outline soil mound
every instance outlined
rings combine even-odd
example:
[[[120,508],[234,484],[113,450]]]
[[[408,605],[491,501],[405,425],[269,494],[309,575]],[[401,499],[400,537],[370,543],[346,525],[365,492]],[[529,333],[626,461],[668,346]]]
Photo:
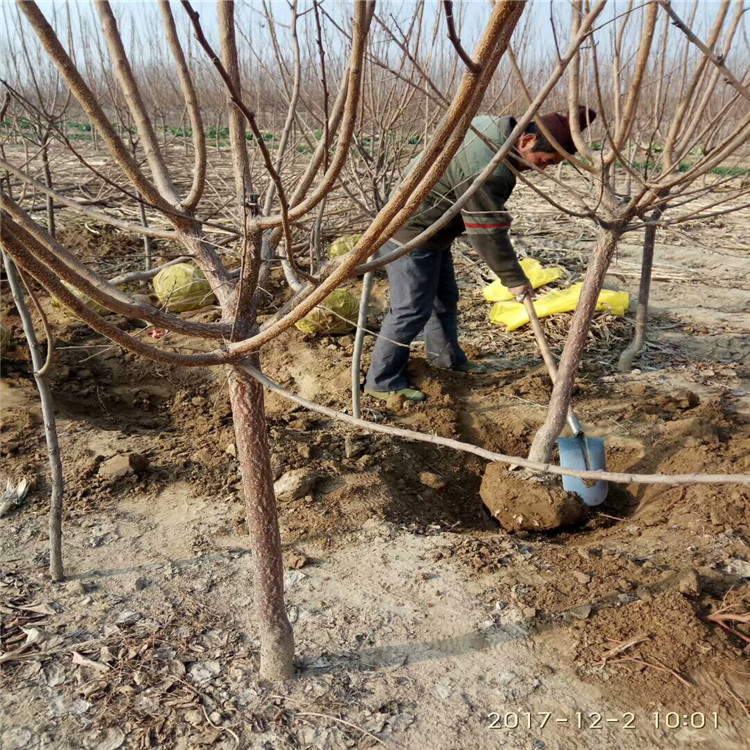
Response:
[[[503,528],[509,531],[548,531],[578,524],[586,513],[582,502],[575,496],[564,491],[550,480],[531,477],[527,479],[512,475],[501,464],[490,464],[486,469],[480,490],[480,495],[484,503]]]

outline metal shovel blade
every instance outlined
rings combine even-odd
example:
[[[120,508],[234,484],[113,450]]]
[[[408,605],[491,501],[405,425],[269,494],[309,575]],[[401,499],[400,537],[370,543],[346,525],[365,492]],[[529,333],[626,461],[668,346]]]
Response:
[[[605,444],[601,438],[577,437],[559,438],[557,442],[560,456],[561,467],[578,470],[606,470]],[[608,492],[608,482],[601,480],[588,487],[581,479],[576,477],[562,476],[563,488],[567,491],[576,493],[587,506],[597,506],[605,500]]]

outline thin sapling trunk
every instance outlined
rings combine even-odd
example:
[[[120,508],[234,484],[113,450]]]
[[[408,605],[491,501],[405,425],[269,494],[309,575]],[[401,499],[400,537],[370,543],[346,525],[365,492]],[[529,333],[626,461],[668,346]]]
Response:
[[[152,267],[152,255],[153,241],[151,236],[145,233],[143,237],[144,257],[144,269],[148,272]],[[148,227],[148,222],[145,207],[142,196],[139,196],[139,214],[140,222],[143,227]]]
[[[546,420],[534,438],[529,455],[530,460],[546,463],[550,461],[555,443],[565,424],[577,372],[601,289],[621,232],[616,229],[602,229],[583,283],[580,299],[575,311],[563,353],[559,363],[557,379],[553,388]]]
[[[51,578],[55,581],[64,579],[61,532],[64,487],[61,457],[56,427],[52,394],[45,376],[41,372],[45,364],[38,342],[29,310],[24,299],[21,282],[16,266],[4,252],[2,256],[13,300],[22,322],[30,352],[36,385],[39,392],[50,471],[50,482],[51,486],[49,526],[50,548],[50,558],[49,569]],[[48,347],[52,346],[52,341],[47,341]]]
[[[648,315],[648,307],[653,266],[653,259],[657,226],[649,222],[645,229],[639,289],[639,293],[633,339],[629,346],[622,353],[618,362],[618,367],[621,372],[629,372],[632,368],[635,359],[642,349],[645,341],[645,333]],[[658,220],[663,212],[662,209],[657,209],[651,218],[654,222]]]
[[[41,154],[44,176],[46,187],[51,190],[53,186],[51,170],[49,162],[49,140],[48,135],[44,135]],[[54,198],[50,195],[46,195],[46,202],[47,230],[52,237],[56,237],[56,230],[54,212]]]

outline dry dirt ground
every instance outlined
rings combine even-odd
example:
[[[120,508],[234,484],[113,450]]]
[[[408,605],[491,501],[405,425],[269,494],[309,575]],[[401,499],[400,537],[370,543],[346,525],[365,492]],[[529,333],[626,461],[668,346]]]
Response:
[[[5,750],[40,748],[358,748],[563,750],[701,748],[736,750],[749,747],[748,622],[726,619],[728,630],[706,617],[718,611],[741,616],[750,610],[749,489],[737,486],[612,486],[607,503],[589,512],[578,526],[549,534],[508,534],[500,528],[478,499],[484,461],[445,449],[356,432],[269,395],[268,410],[276,475],[301,467],[316,476],[308,495],[280,499],[288,602],[297,640],[298,676],[282,686],[258,682],[252,573],[226,388],[221,374],[164,369],[135,359],[53,312],[59,347],[53,378],[67,486],[64,535],[67,580],[55,585],[46,578],[46,469],[39,413],[25,353],[19,343],[2,362],[2,476],[37,482],[26,503],[0,520],[0,650],[16,654],[0,663],[0,746]],[[750,236],[747,213],[660,237],[649,346],[633,374],[617,375],[615,363],[632,321],[598,318],[575,400],[588,431],[605,438],[610,469],[644,472],[750,472],[750,290],[747,285]],[[523,456],[543,416],[550,388],[527,330],[507,334],[489,325],[477,270],[458,253],[464,333],[471,354],[493,366],[493,373],[476,377],[428,369],[416,350],[411,373],[430,400],[394,415],[367,401],[366,417],[465,440],[502,452]],[[293,330],[264,353],[265,370],[291,391],[346,409],[352,337],[310,339]],[[562,225],[552,210],[536,208],[515,223],[518,247],[578,277],[592,237],[585,225]],[[623,244],[608,283],[634,292],[637,287],[637,245]],[[559,351],[568,317],[545,324]],[[138,454],[118,477],[108,458]],[[6,319],[18,343],[21,328],[4,295]],[[120,253],[139,251],[116,235]]]

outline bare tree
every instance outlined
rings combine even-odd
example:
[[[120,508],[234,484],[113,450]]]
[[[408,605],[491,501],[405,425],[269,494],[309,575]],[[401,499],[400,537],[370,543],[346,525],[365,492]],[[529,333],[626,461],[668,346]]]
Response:
[[[653,51],[660,13],[665,16],[664,4],[655,0],[637,9],[629,7],[624,14],[612,20],[614,39],[612,50],[594,43],[576,54],[567,73],[567,90],[571,132],[579,155],[567,157],[587,177],[584,189],[563,185],[575,208],[553,203],[571,215],[591,220],[597,226],[597,239],[560,363],[546,421],[536,435],[529,454],[531,460],[549,462],[555,442],[564,425],[576,374],[600,291],[621,236],[626,232],[647,229],[636,337],[643,337],[655,228],[733,210],[740,205],[736,199],[747,189],[729,190],[729,179],[711,172],[736,154],[750,136],[750,114],[740,104],[747,100],[744,86],[735,75],[725,76],[730,89],[728,97],[717,91],[719,75],[709,73],[714,57],[723,60],[730,52],[743,11],[742,2],[736,2],[734,15],[729,15],[731,0],[723,0],[717,9],[705,51],[695,61],[686,54],[673,77],[680,80],[679,97],[671,80],[666,80],[663,63]],[[595,151],[582,135],[577,114],[581,104],[598,108],[603,136],[600,148]],[[654,110],[645,104],[645,89],[662,81],[656,120],[650,118]],[[573,4],[570,35],[576,34],[584,17],[583,3],[577,0]],[[648,144],[645,163],[637,163],[632,146],[645,137]],[[614,101],[611,108],[604,103],[606,90],[613,91]],[[662,148],[655,149],[659,132],[666,134]],[[685,162],[691,153],[700,153],[695,162]],[[632,50],[624,50],[628,39],[634,40]],[[606,71],[611,77],[611,87],[604,84]],[[637,23],[641,26],[635,34],[629,34]],[[648,118],[638,118],[642,109]],[[551,200],[542,188],[536,190]],[[547,132],[550,142],[560,147]],[[669,220],[663,215],[669,206]],[[719,47],[721,56],[711,52]],[[610,55],[611,63],[602,60]]]
[[[117,87],[134,122],[147,164],[142,166],[111,123],[101,102],[35,2],[19,2],[20,10],[96,130],[128,186],[131,201],[142,201],[158,220],[156,228],[119,220],[118,224],[140,234],[157,232],[177,242],[204,272],[217,297],[222,314],[221,322],[208,324],[189,321],[130,297],[82,262],[33,219],[5,190],[0,200],[0,241],[5,251],[21,269],[98,332],[132,352],[159,362],[196,366],[222,365],[227,369],[237,445],[253,551],[261,647],[261,675],[274,679],[289,677],[293,670],[293,635],[284,607],[281,547],[263,403],[259,349],[306,314],[388,238],[429,191],[460,144],[523,11],[524,3],[496,2],[472,59],[479,73],[466,72],[421,162],[402,191],[384,204],[354,252],[339,264],[321,268],[316,277],[298,267],[292,252],[292,224],[311,213],[329,193],[340,176],[350,150],[361,99],[364,55],[375,3],[354,3],[348,66],[327,122],[327,137],[312,154],[307,169],[290,194],[284,183],[279,164],[266,145],[254,111],[245,103],[237,43],[233,1],[219,4],[219,51],[208,42],[197,12],[188,1],[182,2],[198,41],[221,79],[229,102],[229,132],[235,184],[235,212],[242,222],[228,234],[235,237],[242,265],[234,276],[223,263],[213,232],[228,230],[200,217],[205,140],[195,139],[194,180],[188,195],[183,195],[174,180],[111,6],[99,0],[95,4]],[[299,279],[304,279],[293,305],[260,328],[257,322],[257,285],[263,264],[263,232],[276,232],[282,243],[286,261]],[[81,300],[79,293],[110,310],[218,343],[211,351],[185,353],[150,344],[117,328]],[[169,47],[194,129],[203,116],[169,4],[163,2],[160,8]],[[267,196],[273,191],[280,211],[261,215],[247,148],[248,128],[264,167]],[[71,209],[112,222],[106,213],[68,201]],[[16,179],[31,182],[24,171],[4,161]],[[54,190],[45,187],[44,193],[59,198]]]
[[[737,111],[735,94],[689,137],[680,125],[671,163],[640,170],[628,156],[645,129],[637,114],[644,81],[664,79],[661,63],[653,60],[653,37],[660,11],[656,1],[610,20],[602,20],[605,0],[590,6],[575,1],[567,48],[559,49],[531,88],[523,55],[512,58],[525,108],[510,139],[443,220],[387,258],[371,258],[419,206],[456,153],[491,87],[497,103],[514,87],[498,84],[495,74],[525,7],[523,2],[496,1],[472,54],[465,51],[456,17],[447,32],[464,60],[441,58],[435,41],[445,32],[444,15],[427,25],[422,5],[404,23],[376,14],[374,1],[338,7],[341,17],[334,17],[317,0],[305,13],[292,1],[292,22],[286,29],[274,22],[270,3],[262,9],[271,35],[265,49],[247,43],[253,32],[238,21],[232,1],[218,5],[218,48],[191,3],[184,0],[179,18],[166,0],[159,5],[163,34],[180,91],[174,107],[191,130],[183,132],[183,151],[194,158],[190,172],[169,165],[169,139],[158,138],[149,96],[143,90],[149,67],[134,65],[110,4],[99,0],[95,6],[113,75],[91,85],[35,2],[18,3],[27,22],[96,132],[116,168],[104,174],[69,142],[64,145],[107,187],[107,204],[97,207],[53,189],[4,157],[0,165],[9,175],[0,200],[0,244],[16,265],[96,331],[127,350],[158,362],[195,367],[222,366],[227,374],[254,561],[263,676],[278,680],[293,673],[293,635],[284,608],[281,546],[263,401],[266,386],[307,407],[369,429],[432,442],[549,472],[621,481],[695,482],[750,481],[746,475],[651,476],[572,471],[549,465],[549,450],[562,425],[555,422],[565,411],[596,299],[616,244],[624,232],[661,224],[666,189],[675,221],[690,216],[696,200],[710,194],[715,184],[694,187],[736,149],[749,124],[741,114],[727,130],[721,119]],[[556,383],[548,421],[534,445],[541,460],[502,456],[483,449],[355,419],[284,392],[261,372],[262,349],[318,305],[341,283],[387,263],[439,231],[510,152],[514,142],[566,74],[565,96],[572,115],[586,99],[584,81],[593,81],[604,134],[604,149],[595,151],[570,119],[580,156],[568,155],[585,177],[584,184],[566,184],[570,205],[558,207],[597,224],[599,237]],[[139,235],[169,239],[204,272],[217,297],[222,319],[203,324],[155,307],[120,290],[32,219],[21,197],[10,193],[11,181],[40,193],[83,216]],[[317,251],[324,220],[334,226],[337,195],[360,205],[364,233],[352,252],[332,262]],[[81,294],[109,310],[200,340],[200,347],[183,350],[147,342],[117,327],[82,301]],[[257,318],[261,289],[273,263],[281,264],[293,294],[291,300],[261,324]],[[212,171],[206,122],[215,122],[223,108],[228,126],[229,173]],[[401,167],[388,163],[412,155],[411,130],[403,123],[423,115],[418,136],[422,155],[395,192],[389,190]],[[109,117],[118,104],[132,121],[144,154],[142,163]],[[682,173],[677,166],[699,136],[711,138],[712,151]],[[347,50],[346,64],[327,59],[322,36],[335,30]],[[602,64],[597,40],[614,28],[616,66]],[[680,106],[668,85],[664,85],[663,129]],[[372,41],[376,31],[399,51],[383,59]],[[702,72],[690,98],[699,101],[709,90]],[[613,96],[605,95],[601,79],[605,67],[615,82]],[[185,48],[190,44],[203,53],[199,66]],[[306,47],[300,39],[304,28],[318,40]],[[626,29],[640,17],[642,30],[633,37]],[[722,203],[699,208],[705,216],[724,207]],[[318,226],[312,254],[306,231]],[[151,272],[136,271],[116,280],[142,278]],[[697,69],[691,66],[685,75],[685,92]],[[309,96],[306,81],[321,95]],[[195,38],[185,36],[187,22]]]

